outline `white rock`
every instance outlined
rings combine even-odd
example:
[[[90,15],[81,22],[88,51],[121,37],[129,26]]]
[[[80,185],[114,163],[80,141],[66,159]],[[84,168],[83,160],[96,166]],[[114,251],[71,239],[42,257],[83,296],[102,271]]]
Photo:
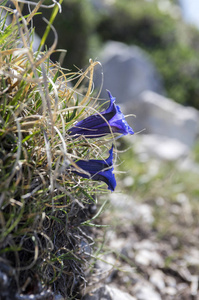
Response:
[[[168,287],[171,287],[176,288],[177,282],[176,283],[176,278],[169,276],[165,276],[165,282]]]
[[[182,142],[176,139],[161,135],[155,134],[141,134],[136,136],[136,138],[133,136],[129,137],[129,142],[130,140],[134,144],[134,148],[135,152],[141,155],[145,154],[149,156],[150,157],[155,157],[161,160],[174,161],[175,161],[181,158],[184,158],[189,154],[190,150],[188,146]]]
[[[164,277],[164,273],[160,270],[156,269],[157,270],[153,270],[150,276],[150,281],[155,287],[159,289],[159,291],[162,291],[165,287]]]
[[[153,214],[152,213],[152,209],[150,205],[135,202],[135,201],[132,196],[127,195],[118,193],[113,193],[109,195],[111,203],[121,216],[122,218],[127,220],[127,219],[135,221],[141,221],[146,224],[151,224],[154,220]]]
[[[141,249],[143,250],[140,250],[136,253],[135,258],[136,263],[139,264],[146,266],[152,265],[153,266],[158,267],[162,267],[164,266],[164,262],[162,258],[159,254],[159,253],[155,251],[151,251],[146,249]]]
[[[152,213],[152,209],[150,205],[146,204],[139,204],[137,208],[136,210],[135,208],[135,213],[137,213],[137,219],[139,215],[140,217],[138,218],[143,220],[143,223],[152,224],[154,220],[153,214]]]
[[[135,250],[147,249],[148,250],[153,251],[157,249],[158,249],[158,244],[148,239],[143,239],[145,240],[142,240],[138,242],[134,243],[134,245],[133,246]]]
[[[172,296],[176,295],[177,291],[176,288],[172,287],[167,287],[163,290],[164,294],[168,294],[168,295]]]
[[[136,300],[134,297],[114,287],[111,287],[107,285],[105,285],[101,287],[93,291],[92,291],[83,297],[82,300]]]
[[[189,265],[198,266],[199,264],[199,251],[198,249],[193,247],[194,248],[189,248],[189,249],[185,255],[184,254],[184,259],[188,264]]]
[[[136,115],[136,118],[128,119],[128,123],[130,123],[135,131],[139,131],[146,130],[142,133],[148,133],[167,137],[172,139],[177,140],[183,144],[187,145],[188,147],[192,147],[195,141],[196,137],[198,133],[199,123],[199,112],[195,109],[191,107],[185,107],[177,103],[172,100],[151,91],[144,91],[136,98],[136,102],[132,101],[125,104],[124,108],[128,114],[132,113]],[[176,151],[179,151],[176,145]]]
[[[148,283],[142,283],[144,282],[136,284],[135,289],[134,287],[135,293],[135,297],[136,295],[137,300],[160,300],[162,299],[160,295],[158,294],[152,286],[152,285]]]

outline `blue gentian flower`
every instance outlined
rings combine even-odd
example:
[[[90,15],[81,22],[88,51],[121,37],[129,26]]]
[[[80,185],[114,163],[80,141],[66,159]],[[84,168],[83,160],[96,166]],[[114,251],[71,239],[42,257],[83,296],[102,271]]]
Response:
[[[131,127],[127,123],[123,114],[121,111],[119,106],[115,104],[115,98],[111,95],[110,91],[107,90],[110,99],[110,103],[108,108],[102,112],[101,111],[101,115],[96,113],[75,124],[75,126],[70,129],[69,130],[69,135],[75,136],[74,135],[80,136],[78,135],[84,135],[85,137],[94,138],[101,137],[106,135],[112,132],[115,133],[119,133],[123,135],[131,134],[135,134],[134,133]],[[111,131],[110,129],[111,126]]]
[[[98,160],[92,159],[85,161],[87,160],[79,160],[75,162],[78,167],[87,172],[91,175],[90,176],[86,174],[76,171],[72,171],[75,173],[80,176],[84,178],[91,178],[92,180],[105,182],[108,186],[108,190],[114,191],[114,190],[116,186],[116,182],[115,177],[113,173],[113,147],[112,147],[109,152],[110,153],[109,157],[105,160]]]

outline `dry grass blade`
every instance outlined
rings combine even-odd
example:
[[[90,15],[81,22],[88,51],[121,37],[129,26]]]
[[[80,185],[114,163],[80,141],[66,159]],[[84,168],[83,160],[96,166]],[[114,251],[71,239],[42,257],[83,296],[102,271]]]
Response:
[[[90,180],[81,179],[72,172],[72,167],[77,167],[74,160],[98,157],[102,159],[107,156],[108,143],[112,142],[111,138],[92,141],[83,137],[72,139],[68,134],[68,130],[73,126],[75,121],[80,120],[86,115],[98,113],[97,98],[93,96],[93,78],[94,68],[100,63],[91,61],[86,71],[73,74],[67,73],[57,65],[51,62],[49,57],[55,49],[57,42],[57,32],[49,21],[45,21],[54,33],[54,42],[50,49],[46,51],[34,53],[32,49],[32,29],[28,27],[38,9],[45,6],[42,1],[35,3],[28,1],[13,1],[17,9],[8,9],[12,16],[12,23],[6,27],[0,29],[0,178],[0,251],[1,255],[0,266],[0,271],[7,276],[6,270],[12,270],[13,274],[0,288],[0,299],[3,294],[8,298],[21,300],[30,296],[34,299],[34,292],[43,300],[48,295],[53,296],[46,287],[53,284],[54,291],[58,292],[67,297],[80,297],[79,291],[82,283],[85,284],[85,272],[91,252],[84,250],[86,244],[88,250],[93,242],[89,220],[94,221],[101,211],[92,218],[93,214],[90,209],[95,203],[94,195],[99,188],[99,184]],[[28,2],[30,6],[34,5],[33,9],[27,17],[22,16],[18,2],[24,3]],[[59,5],[57,1],[53,1],[53,7]],[[71,83],[73,79],[77,80],[73,87]]]

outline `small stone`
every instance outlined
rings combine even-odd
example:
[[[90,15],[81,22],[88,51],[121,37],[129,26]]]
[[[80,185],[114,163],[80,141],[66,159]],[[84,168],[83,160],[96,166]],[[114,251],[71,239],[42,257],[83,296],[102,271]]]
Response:
[[[137,284],[134,289],[135,291],[135,295],[137,299],[138,300],[161,300],[161,297],[155,290],[152,286],[152,285],[148,283],[142,283],[144,282]]]
[[[188,263],[188,265],[198,266],[199,264],[199,250],[196,248],[189,248],[187,252],[184,256],[184,260]]]
[[[158,270],[154,270],[151,275],[150,278],[150,282],[157,288],[161,291],[165,288],[164,275],[164,273],[162,271]]]
[[[175,278],[170,276],[166,276],[165,278],[165,282],[167,286],[172,287],[176,287],[176,279]]]
[[[162,267],[164,264],[164,262],[161,256],[155,251],[150,251],[146,249],[142,249],[135,255],[135,259],[136,263],[146,266],[153,265],[151,266],[158,267]]]
[[[169,286],[171,287],[167,287],[164,289],[164,293],[171,296],[177,295],[176,294],[177,291],[176,288]]]
[[[134,249],[138,250],[141,249],[146,249],[152,251],[152,250],[156,250],[157,248],[157,244],[147,239],[145,239],[141,241],[134,244]]]
[[[105,285],[98,288],[85,295],[82,299],[83,300],[136,300],[135,298],[127,293],[124,292],[117,288],[108,286],[109,285]]]

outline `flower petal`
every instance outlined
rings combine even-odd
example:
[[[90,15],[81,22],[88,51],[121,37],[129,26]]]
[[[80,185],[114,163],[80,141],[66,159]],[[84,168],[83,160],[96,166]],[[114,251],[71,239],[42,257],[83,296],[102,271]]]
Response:
[[[110,103],[108,108],[99,114],[94,114],[77,123],[76,125],[69,130],[69,135],[84,135],[85,137],[94,138],[101,137],[108,134],[112,132],[117,133],[124,135],[130,134],[134,134],[134,133],[131,127],[127,123],[123,114],[121,111],[119,106],[115,104],[115,98],[111,95],[110,91],[107,90],[110,99]]]
[[[121,134],[125,135],[130,134],[134,134],[134,132],[132,128],[130,127],[126,121],[124,116],[122,112],[121,111],[119,106],[115,106],[117,107],[117,113],[109,122],[109,123],[111,127],[113,132],[121,133]]]
[[[84,178],[90,178],[96,181],[103,181],[108,185],[108,189],[112,190],[113,192],[116,186],[116,182],[115,177],[113,173],[113,161],[112,163],[113,157],[113,145],[112,147],[109,151],[109,157],[105,160],[96,160],[92,159],[87,161],[83,160],[80,160],[76,162],[77,166],[79,167],[90,174],[90,176],[84,173],[82,173],[78,171],[72,171],[75,173],[80,176]]]
[[[113,168],[102,172],[100,172],[92,177],[93,180],[102,181],[103,181],[108,185],[108,189],[112,191],[114,191],[116,186],[116,182],[114,174],[112,172]]]

